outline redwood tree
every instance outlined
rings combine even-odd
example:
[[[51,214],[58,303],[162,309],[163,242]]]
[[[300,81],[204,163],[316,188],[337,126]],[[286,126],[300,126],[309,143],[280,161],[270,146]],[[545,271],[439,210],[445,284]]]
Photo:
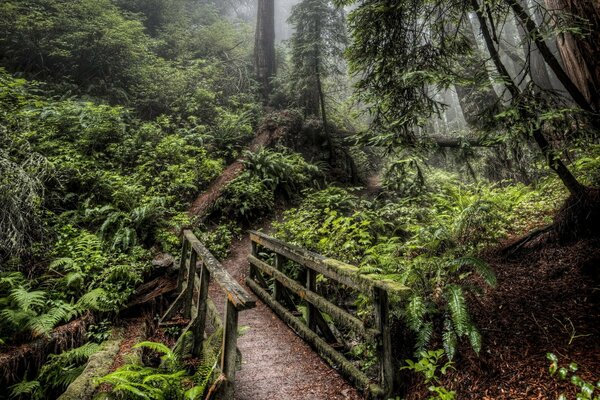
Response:
[[[254,61],[255,65],[256,77],[260,87],[263,102],[267,103],[271,90],[271,80],[275,75],[276,71],[275,48],[275,34],[274,11],[274,0],[258,0],[257,15],[257,21],[255,37]]]

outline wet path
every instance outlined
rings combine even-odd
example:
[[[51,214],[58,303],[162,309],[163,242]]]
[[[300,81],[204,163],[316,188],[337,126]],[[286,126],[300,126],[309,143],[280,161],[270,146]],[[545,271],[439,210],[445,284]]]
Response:
[[[242,354],[242,369],[237,372],[235,400],[356,400],[363,399],[356,389],[323,361],[317,354],[264,304],[258,300],[256,308],[240,313],[240,327],[247,327],[245,333],[238,340],[238,346]],[[247,256],[250,250],[250,239],[246,236],[241,240],[235,241],[229,258],[223,262],[224,268],[251,293],[244,283],[248,268]],[[212,297],[218,303],[222,296]],[[216,305],[221,308],[221,304]]]

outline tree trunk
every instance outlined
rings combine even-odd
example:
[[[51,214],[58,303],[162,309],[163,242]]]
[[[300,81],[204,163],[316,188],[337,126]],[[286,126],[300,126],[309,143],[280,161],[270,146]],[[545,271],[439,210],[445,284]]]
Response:
[[[506,0],[515,14],[517,18],[525,28],[528,34],[539,50],[548,65],[556,75],[560,81],[567,90],[577,105],[582,109],[589,112],[594,112],[592,104],[561,66],[545,42],[537,26],[533,20],[516,0]]]
[[[466,122],[470,127],[482,129],[493,120],[492,116],[497,113],[500,100],[492,86],[492,82],[487,71],[484,60],[476,60],[465,56],[461,61],[462,69],[461,73],[468,79],[473,79],[474,77],[481,76],[481,82],[476,82],[472,84],[456,86],[457,97]],[[470,18],[464,18],[464,26],[460,27],[474,54],[478,54],[478,47],[472,24]]]
[[[525,59],[530,61],[528,67],[530,77],[535,84],[543,90],[551,90],[553,89],[544,59],[536,45],[532,43],[531,37],[529,36],[525,27],[521,23],[517,23],[518,32],[526,56]],[[527,0],[519,0],[519,3],[524,10],[529,9]]]
[[[264,103],[267,103],[272,89],[271,80],[275,75],[276,71],[275,50],[275,35],[274,12],[274,0],[258,0],[257,17],[257,23],[255,37],[255,44],[254,55],[256,78],[260,85],[260,89],[262,97]]]
[[[568,75],[596,111],[600,110],[600,5],[597,0],[545,0],[546,5],[554,21],[558,21],[558,16],[563,13],[569,14],[588,22],[588,26],[585,30],[586,36],[578,38],[567,32],[560,34],[558,38],[558,49]]]
[[[550,168],[555,171],[563,183],[572,195],[579,197],[585,193],[585,186],[580,183],[562,161],[552,148],[543,133],[540,125],[533,129],[532,135],[537,144],[547,161]],[[511,78],[498,53],[487,25],[487,22],[477,0],[471,0],[472,5],[480,22],[481,30],[493,62],[497,69],[513,99],[520,98],[520,90]],[[521,104],[516,104],[521,118],[526,119],[537,118],[531,112]],[[530,24],[526,24],[530,33],[532,30]],[[521,11],[519,18],[521,20],[523,16]],[[512,3],[513,9],[516,3]],[[539,45],[538,40],[535,45]]]

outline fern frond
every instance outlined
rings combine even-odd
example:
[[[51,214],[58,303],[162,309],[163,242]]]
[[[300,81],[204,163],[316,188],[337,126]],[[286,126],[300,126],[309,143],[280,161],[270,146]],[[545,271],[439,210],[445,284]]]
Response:
[[[18,286],[23,286],[25,283],[25,279],[21,272],[11,272],[9,273],[4,273],[0,274],[0,290],[4,290],[9,291],[14,288]]]
[[[18,398],[27,395],[31,399],[39,399],[42,395],[41,390],[41,386],[40,382],[36,380],[32,381],[27,381],[25,380],[10,387],[10,398]]]
[[[455,260],[450,263],[452,265],[464,266],[468,266],[472,267],[475,272],[491,287],[495,287],[497,283],[497,279],[495,273],[489,265],[484,261],[476,257],[462,257]]]
[[[424,318],[426,313],[426,306],[422,297],[418,295],[413,295],[406,306],[405,311],[406,318],[409,328],[416,332],[420,330],[424,322]]]
[[[458,338],[454,330],[448,325],[442,336],[443,346],[449,360],[453,359],[456,353],[458,344]]]
[[[481,335],[474,325],[470,325],[468,333],[469,341],[473,350],[474,350],[476,354],[479,354],[481,350],[482,346],[482,339]]]
[[[56,259],[50,263],[49,268],[50,269],[52,269],[57,270],[55,269],[69,270],[74,264],[74,259],[69,257],[62,257],[64,258],[60,258]]]
[[[433,324],[430,322],[425,322],[420,328],[417,332],[416,337],[415,349],[417,353],[425,350],[430,342],[431,338],[433,335]]]
[[[161,343],[148,341],[143,341],[133,346],[134,350],[136,348],[147,348],[160,354],[174,356],[174,354],[170,348],[165,345]]]
[[[147,400],[162,399],[160,390],[147,385],[143,385],[123,382],[113,386],[113,391],[118,392],[123,392],[130,396],[137,396],[136,398]],[[145,392],[151,393],[149,394]]]
[[[107,294],[105,290],[101,288],[96,288],[84,294],[78,301],[76,306],[80,309],[88,309],[100,311],[110,311],[111,308],[106,305],[103,300],[106,298]]]
[[[44,306],[47,298],[46,292],[42,291],[29,291],[22,287],[17,287],[12,289],[9,296],[10,301],[17,305],[17,307],[23,310],[31,310],[35,307],[40,307],[40,308]]]
[[[456,285],[448,285],[445,291],[445,295],[448,305],[452,322],[458,336],[462,336],[467,333],[470,319],[463,291],[461,287]]]

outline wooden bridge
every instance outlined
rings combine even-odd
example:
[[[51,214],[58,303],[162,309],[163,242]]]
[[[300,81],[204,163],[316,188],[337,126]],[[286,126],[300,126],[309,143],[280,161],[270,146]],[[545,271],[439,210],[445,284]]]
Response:
[[[209,325],[223,330],[219,378],[215,397],[223,399],[257,400],[274,398],[287,399],[357,399],[365,397],[377,399],[386,398],[398,387],[398,367],[394,358],[394,342],[390,325],[389,300],[391,296],[405,296],[407,288],[397,283],[359,274],[356,267],[316,254],[258,232],[252,231],[225,266],[221,265],[190,231],[184,231],[178,282],[178,296],[162,319],[163,323],[178,313],[190,321],[177,343],[191,336],[191,352],[199,357]],[[317,280],[325,279],[345,290],[364,295],[372,301],[373,314],[366,323],[345,309],[327,299],[317,288]],[[345,356],[344,340],[341,331],[355,335],[372,347],[379,362],[377,373],[368,375]],[[240,315],[243,323],[248,323],[250,331],[243,336],[239,346],[237,333]],[[299,343],[298,337],[304,339],[334,370],[319,361],[304,343]],[[315,389],[311,396],[303,391],[300,397],[292,391],[302,387],[310,393],[311,384]],[[255,300],[237,280],[244,282],[262,302]],[[295,305],[302,303],[306,308],[305,317],[300,317]],[[241,371],[236,382],[236,371],[239,367],[238,346],[242,355]],[[288,329],[280,322],[274,324],[272,311],[287,325]],[[261,386],[260,374],[266,374],[267,385]],[[338,373],[353,384],[354,388],[341,378]],[[275,387],[262,394],[269,385]],[[299,351],[302,359],[294,360]],[[294,277],[288,271],[295,271]]]

